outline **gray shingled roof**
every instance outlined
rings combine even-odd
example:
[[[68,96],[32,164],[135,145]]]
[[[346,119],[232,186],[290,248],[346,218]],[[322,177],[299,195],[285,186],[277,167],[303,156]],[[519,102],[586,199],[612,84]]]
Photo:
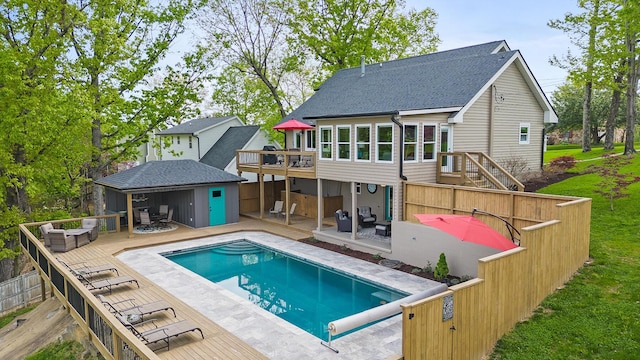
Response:
[[[225,116],[223,117],[210,117],[190,120],[182,123],[171,128],[165,130],[158,133],[158,135],[187,134],[194,134],[215,125],[235,117],[236,116]]]
[[[185,186],[246,181],[246,179],[199,162],[192,160],[166,160],[162,161],[151,161],[127,170],[108,176],[94,182],[108,187],[127,192],[142,189],[167,188],[178,186]]]
[[[400,111],[461,107],[467,104],[496,73],[515,55],[518,51],[496,51],[504,41],[497,41],[484,44],[365,66],[365,75],[361,76],[361,67],[340,70],[319,87],[315,94],[280,122],[293,118],[314,124],[316,118],[381,114],[391,114]]]
[[[244,126],[230,127],[222,136],[201,159],[200,162],[223,170],[232,160],[236,155],[235,151],[243,148],[246,143],[259,131],[259,126],[254,125],[252,126]]]

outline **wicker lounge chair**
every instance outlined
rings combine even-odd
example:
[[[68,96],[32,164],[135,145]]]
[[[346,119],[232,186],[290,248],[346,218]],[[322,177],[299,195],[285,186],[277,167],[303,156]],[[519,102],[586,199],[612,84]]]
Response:
[[[59,258],[55,258],[68,269],[73,272],[74,271],[83,275],[84,276],[93,276],[93,275],[108,271],[117,273],[115,275],[119,275],[118,271],[113,265],[109,264],[94,265],[92,266],[88,265],[85,263],[79,263],[69,264]]]
[[[53,229],[48,231],[49,238],[51,251],[56,252],[65,252],[76,248],[76,239],[74,235],[67,234],[65,230],[61,229]]]
[[[107,289],[111,294],[113,287],[125,284],[131,283],[135,283],[139,289],[139,284],[136,279],[128,275],[124,275],[111,278],[104,279],[93,281],[91,281],[86,277],[82,274],[74,270],[70,270],[90,291]]]
[[[165,346],[160,348],[166,347],[168,351],[170,348],[170,338],[175,337],[191,332],[198,331],[204,340],[204,336],[202,330],[198,327],[185,320],[180,321],[159,327],[155,323],[154,319],[148,320],[140,324],[151,322],[157,327],[153,329],[144,331],[139,331],[134,325],[127,321],[126,317],[120,316],[118,318],[124,326],[131,330],[134,334],[138,338],[147,345],[160,342],[164,342]]]
[[[98,237],[99,232],[98,225],[99,224],[98,219],[94,218],[83,218],[81,224],[81,228],[92,230],[89,234],[89,241],[93,241],[97,239]]]
[[[170,304],[163,300],[161,300],[149,303],[137,305],[134,299],[127,299],[116,302],[110,302],[102,295],[98,294],[97,296],[102,303],[108,308],[111,313],[121,316],[125,316],[129,322],[133,323],[140,321],[144,321],[144,316],[167,310],[171,310],[175,318],[177,316],[174,309]],[[123,303],[126,307],[122,308]]]
[[[50,223],[45,223],[47,224],[40,225],[40,230],[42,237],[43,237],[45,246],[49,247],[51,244],[49,236],[49,231],[54,229],[54,226]]]

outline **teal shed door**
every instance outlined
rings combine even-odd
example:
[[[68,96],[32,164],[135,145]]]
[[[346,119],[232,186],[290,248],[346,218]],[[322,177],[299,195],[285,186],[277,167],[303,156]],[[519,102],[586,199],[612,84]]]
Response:
[[[225,224],[226,222],[225,190],[224,188],[209,188],[209,218],[210,226]]]

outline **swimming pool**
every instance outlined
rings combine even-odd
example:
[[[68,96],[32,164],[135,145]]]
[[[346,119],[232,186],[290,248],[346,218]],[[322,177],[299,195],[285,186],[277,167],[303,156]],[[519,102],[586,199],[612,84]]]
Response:
[[[409,294],[355,277],[343,272],[316,264],[277,250],[245,240],[239,240],[222,244],[204,246],[161,253],[166,258],[221,286],[239,296],[319,338],[326,339],[328,335],[327,328],[329,322],[405,297]],[[336,337],[348,334],[347,332]]]

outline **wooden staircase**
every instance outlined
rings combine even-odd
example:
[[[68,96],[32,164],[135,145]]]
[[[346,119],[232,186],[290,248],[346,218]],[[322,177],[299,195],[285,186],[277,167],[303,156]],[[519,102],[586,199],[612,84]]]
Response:
[[[446,184],[469,186],[488,189],[493,189],[519,191],[524,191],[524,185],[487,155],[481,152],[443,152],[438,154],[436,179],[437,183]]]

